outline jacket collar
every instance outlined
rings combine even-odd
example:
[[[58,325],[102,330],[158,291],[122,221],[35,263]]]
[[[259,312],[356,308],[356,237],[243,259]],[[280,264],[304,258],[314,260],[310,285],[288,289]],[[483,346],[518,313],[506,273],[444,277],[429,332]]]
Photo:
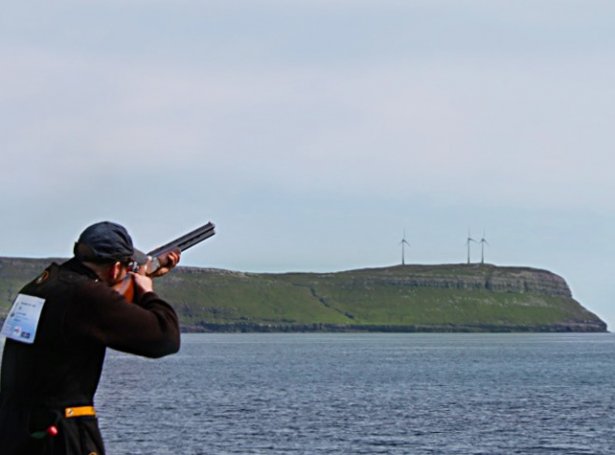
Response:
[[[101,280],[96,273],[82,262],[78,259],[73,257],[69,260],[63,263],[61,267],[82,275],[86,276],[97,281]]]

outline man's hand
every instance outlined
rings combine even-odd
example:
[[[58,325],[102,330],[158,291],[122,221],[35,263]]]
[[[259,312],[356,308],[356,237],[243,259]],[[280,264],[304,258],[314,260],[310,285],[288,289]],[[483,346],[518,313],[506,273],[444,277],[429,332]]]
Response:
[[[181,254],[180,250],[175,250],[158,257],[161,266],[149,276],[154,277],[159,277],[164,275],[167,273],[179,263]]]
[[[132,278],[135,288],[137,296],[140,296],[148,292],[153,292],[153,280],[148,276],[144,274],[132,272],[129,272]]]
[[[152,278],[163,276],[178,264],[181,254],[179,250],[175,250],[158,257],[159,262],[161,266],[151,274],[147,275],[147,264],[143,266],[136,272],[129,272],[135,285],[135,290],[137,295],[140,296],[148,292],[153,292],[153,282]]]

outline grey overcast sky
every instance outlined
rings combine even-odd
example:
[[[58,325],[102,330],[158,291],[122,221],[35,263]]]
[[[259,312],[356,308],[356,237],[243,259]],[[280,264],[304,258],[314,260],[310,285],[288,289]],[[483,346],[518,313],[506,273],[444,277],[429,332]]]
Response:
[[[67,257],[78,234],[89,224],[106,218],[128,226],[137,244],[146,250],[209,220],[216,223],[219,235],[183,255],[183,264],[246,271],[332,271],[399,264],[404,229],[409,243],[408,263],[465,263],[468,230],[475,238],[486,237],[485,262],[545,268],[566,278],[576,299],[611,325],[615,324],[615,244],[613,124],[615,109],[615,2],[592,0],[147,0],[7,0],[0,15],[0,142],[2,150],[0,256]],[[472,245],[472,262],[480,261],[480,247]]]

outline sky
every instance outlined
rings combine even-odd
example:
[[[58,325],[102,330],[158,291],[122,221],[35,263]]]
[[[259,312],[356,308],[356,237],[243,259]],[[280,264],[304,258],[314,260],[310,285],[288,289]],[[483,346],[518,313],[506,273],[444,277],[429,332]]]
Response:
[[[210,220],[216,224],[217,235],[183,254],[182,264],[250,272],[326,272],[400,264],[403,235],[410,245],[405,251],[406,263],[430,264],[467,262],[466,237],[485,238],[485,262],[505,266],[527,266],[549,270],[565,278],[576,300],[614,327],[615,321],[615,244],[613,122],[615,118],[615,2],[592,0],[58,0],[5,1],[0,15],[0,214],[0,257],[68,257],[80,232],[91,223],[107,219],[127,226],[139,248],[147,251]],[[480,244],[472,243],[471,262],[481,261]]]

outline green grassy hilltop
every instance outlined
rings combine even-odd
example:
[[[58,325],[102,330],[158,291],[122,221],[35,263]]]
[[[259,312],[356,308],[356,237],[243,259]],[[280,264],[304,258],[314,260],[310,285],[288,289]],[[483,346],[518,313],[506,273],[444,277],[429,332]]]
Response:
[[[606,324],[573,299],[569,288],[562,278],[548,271],[522,267],[502,267],[491,265],[448,264],[444,265],[413,265],[354,270],[331,273],[294,273],[272,274],[243,273],[223,270],[180,267],[156,282],[157,291],[174,304],[179,313],[183,329],[189,331],[307,331],[315,330],[412,331],[606,331]],[[21,286],[41,271],[50,260],[37,260],[0,258],[0,318],[5,315],[14,296]]]

